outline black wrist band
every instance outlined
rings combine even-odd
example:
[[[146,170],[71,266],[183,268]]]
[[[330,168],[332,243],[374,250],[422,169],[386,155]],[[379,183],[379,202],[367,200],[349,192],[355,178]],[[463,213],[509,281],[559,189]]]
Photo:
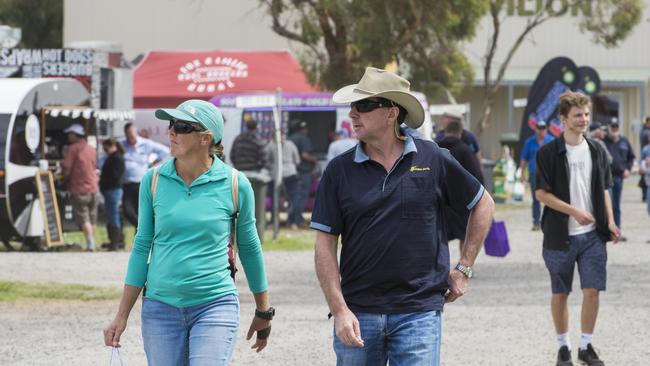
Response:
[[[266,320],[272,320],[275,314],[275,309],[272,307],[271,306],[268,310],[264,311],[255,310],[255,316]]]

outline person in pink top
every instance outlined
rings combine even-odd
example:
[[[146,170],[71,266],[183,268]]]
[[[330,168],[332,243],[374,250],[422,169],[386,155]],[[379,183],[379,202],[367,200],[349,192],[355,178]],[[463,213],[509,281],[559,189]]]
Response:
[[[67,185],[68,190],[71,194],[71,200],[75,221],[83,232],[86,239],[87,251],[95,251],[94,237],[97,218],[97,199],[99,180],[96,170],[97,155],[96,150],[89,145],[86,140],[84,128],[79,124],[74,124],[64,130],[70,143],[62,165],[63,167],[63,175]]]

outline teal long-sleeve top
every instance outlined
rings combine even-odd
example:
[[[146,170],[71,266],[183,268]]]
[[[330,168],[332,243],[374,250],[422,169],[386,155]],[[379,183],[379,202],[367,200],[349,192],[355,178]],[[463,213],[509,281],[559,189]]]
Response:
[[[173,157],[157,168],[159,176],[156,190],[152,200],[151,187],[153,168],[146,172],[140,186],[138,227],[128,265],[125,284],[141,288],[146,285],[146,297],[177,307],[186,307],[201,304],[228,294],[236,294],[237,290],[230,273],[228,259],[228,245],[234,209],[231,186],[232,168],[215,158],[210,169],[200,176],[188,186],[177,174]],[[237,239],[239,254],[251,291],[257,293],[266,291],[267,286],[263,255],[255,224],[254,211],[254,196],[250,183],[243,174],[238,173],[239,213],[237,223]],[[147,263],[152,242],[153,248],[150,263]]]

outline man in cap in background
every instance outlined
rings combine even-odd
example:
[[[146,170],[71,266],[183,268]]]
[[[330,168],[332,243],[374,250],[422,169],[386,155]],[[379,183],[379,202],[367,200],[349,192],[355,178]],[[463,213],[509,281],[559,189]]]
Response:
[[[598,121],[595,121],[590,124],[589,128],[588,137],[590,138],[603,147],[607,155],[607,160],[610,165],[612,162],[612,157],[607,148],[604,142],[605,135],[607,127],[603,125]]]
[[[629,177],[631,169],[634,163],[635,157],[632,147],[628,139],[621,135],[618,118],[613,117],[608,126],[608,134],[604,137],[604,142],[612,158],[610,165],[613,181],[613,186],[610,191],[615,222],[618,228],[622,230],[621,221],[621,201],[624,179]],[[626,237],[621,236],[619,241],[626,241]]]
[[[250,119],[245,122],[246,127],[246,131],[237,136],[234,141],[230,153],[230,158],[235,168],[244,173],[251,183],[253,189],[255,200],[255,214],[257,231],[261,242],[263,243],[263,236],[266,225],[266,219],[265,200],[267,189],[267,185],[271,180],[271,176],[267,166],[268,155],[265,142],[259,137],[257,129],[257,121]]]
[[[531,188],[532,204],[532,216],[533,222],[532,231],[538,231],[541,229],[540,225],[541,211],[540,204],[535,195],[536,187],[535,169],[536,167],[536,154],[540,147],[553,140],[553,137],[547,133],[547,125],[545,121],[541,120],[536,122],[536,128],[534,134],[526,139],[521,156],[520,164],[521,174],[520,179],[523,184],[526,178],[524,173],[527,166],[528,168],[528,180]]]
[[[644,123],[640,132],[640,139],[641,161],[645,159],[643,152],[646,146],[650,146],[650,116],[645,116]],[[648,198],[646,195],[646,191],[648,187],[644,179],[644,177],[642,174],[638,185],[642,192],[642,202],[646,202]]]
[[[97,197],[99,189],[99,178],[96,171],[97,156],[96,150],[86,142],[84,128],[79,124],[74,124],[64,130],[70,143],[62,164],[64,180],[67,182],[67,188],[71,195],[71,202],[73,209],[73,214],[75,221],[83,232],[86,240],[87,251],[95,251],[95,246],[94,237],[96,228],[97,216]]]
[[[437,142],[440,147],[447,149],[458,162],[464,168],[482,184],[484,183],[483,175],[480,167],[470,147],[461,140],[463,125],[459,120],[452,120],[445,126],[445,137]],[[455,214],[454,210],[444,209],[447,238],[449,241],[459,239],[459,253],[463,251],[464,242],[469,213],[462,217]]]
[[[301,161],[297,168],[297,173],[298,181],[295,192],[295,197],[291,200],[293,204],[289,211],[288,224],[292,229],[296,229],[300,226],[304,226],[304,220],[302,213],[309,196],[313,179],[312,175],[317,162],[315,155],[313,155],[313,149],[311,141],[309,138],[309,129],[306,121],[299,120],[292,123],[295,132],[288,137],[297,147],[300,155]]]
[[[358,84],[346,86],[335,93],[332,100],[337,103],[349,103],[351,107],[349,114],[356,136],[361,142],[329,163],[321,179],[312,216],[311,227],[316,230],[315,257],[316,272],[335,323],[334,347],[339,365],[380,365],[393,364],[416,365],[439,365],[441,337],[441,313],[444,303],[454,301],[465,293],[475,260],[491,222],[494,203],[479,181],[470,175],[449,153],[432,142],[405,135],[399,127],[402,122],[416,129],[424,122],[424,109],[410,90],[410,82],[392,73],[369,67]],[[443,204],[461,216],[470,211],[465,244],[459,263],[450,271],[448,245],[442,222]],[[340,273],[337,252],[339,236],[341,240]]]
[[[440,141],[445,138],[445,129],[447,125],[450,121],[458,121],[463,123],[463,114],[458,112],[454,110],[447,110],[441,115],[439,123],[439,128],[436,134],[435,142]],[[461,137],[461,141],[468,145],[474,154],[479,165],[482,166],[482,156],[480,151],[480,147],[477,139],[474,134],[470,131],[464,128]]]
[[[334,137],[334,141],[331,142],[328,148],[327,157],[328,164],[334,157],[342,154],[356,145],[357,140],[349,137],[348,131],[342,128],[336,130]]]

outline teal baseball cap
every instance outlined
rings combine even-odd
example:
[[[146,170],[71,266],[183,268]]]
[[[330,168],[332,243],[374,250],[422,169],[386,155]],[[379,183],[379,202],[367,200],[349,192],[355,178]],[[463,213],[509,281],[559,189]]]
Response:
[[[215,144],[222,140],[224,125],[224,120],[221,111],[213,104],[203,100],[192,99],[184,102],[174,109],[157,109],[155,112],[155,117],[161,120],[170,120],[173,118],[180,120],[198,123],[210,131],[213,135]]]

